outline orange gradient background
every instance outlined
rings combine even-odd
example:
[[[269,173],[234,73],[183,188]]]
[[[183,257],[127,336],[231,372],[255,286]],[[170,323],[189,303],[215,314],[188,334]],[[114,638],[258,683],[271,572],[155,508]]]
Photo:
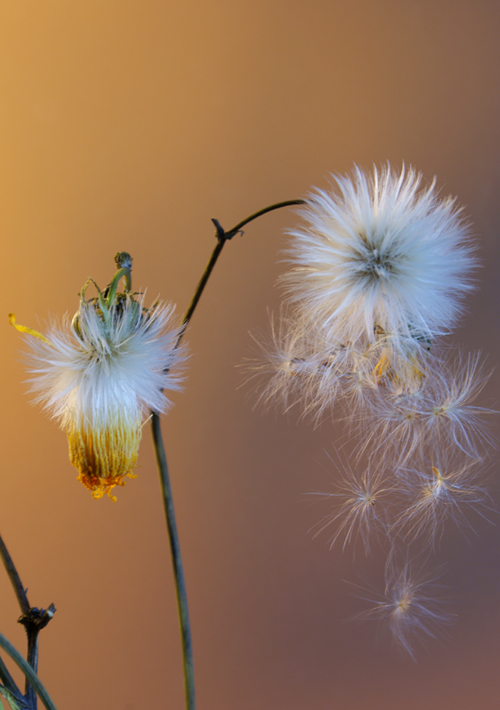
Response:
[[[463,204],[477,235],[481,260],[480,284],[452,341],[468,350],[482,350],[494,365],[500,341],[498,283],[500,268],[500,5],[492,0],[309,0],[85,0],[0,0],[0,138],[2,242],[2,460],[0,480],[0,528],[35,606],[57,605],[57,613],[41,637],[40,676],[60,710],[139,710],[184,707],[174,588],[149,427],[145,427],[137,479],[118,491],[118,502],[92,500],[68,462],[65,436],[38,407],[30,405],[20,336],[7,324],[7,313],[14,310],[19,322],[43,329],[46,321],[77,310],[79,289],[90,275],[104,287],[112,277],[114,252],[127,249],[134,257],[134,285],[185,309],[214,244],[212,216],[227,228],[268,203],[304,196],[312,186],[326,187],[328,174],[387,162],[412,164]],[[249,332],[269,331],[268,311],[279,310],[284,234],[298,220],[292,209],[262,217],[226,246],[186,337],[191,355],[185,388],[163,421],[190,604],[199,710],[348,710],[497,709],[500,690],[500,529],[476,515],[470,518],[476,534],[450,527],[430,562],[432,569],[447,561],[441,582],[455,620],[443,638],[417,650],[417,662],[396,650],[378,625],[344,622],[365,607],[351,583],[383,589],[383,555],[328,549],[328,534],[314,539],[310,530],[326,509],[307,503],[304,492],[332,490],[329,457],[343,429],[327,420],[319,429],[292,413],[254,408],[257,398],[240,365],[258,350]],[[18,607],[7,577],[0,569],[0,631],[24,651]],[[499,401],[498,369],[484,397],[489,405]],[[491,467],[491,497],[499,501],[498,461]]]

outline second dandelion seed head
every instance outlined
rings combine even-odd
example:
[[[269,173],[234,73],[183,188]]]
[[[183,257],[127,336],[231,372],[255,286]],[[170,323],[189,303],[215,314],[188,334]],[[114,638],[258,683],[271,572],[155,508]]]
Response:
[[[356,166],[352,176],[333,176],[332,191],[317,190],[310,195],[307,205],[301,212],[305,220],[305,227],[291,231],[292,243],[289,253],[293,268],[284,278],[288,299],[313,323],[321,325],[331,337],[353,343],[363,337],[375,343],[380,332],[391,338],[393,349],[405,340],[430,339],[450,329],[460,311],[460,298],[471,288],[470,273],[475,264],[469,230],[454,199],[439,197],[434,185],[422,186],[422,176],[410,168],[397,171],[388,164],[379,171],[375,168],[370,176]]]

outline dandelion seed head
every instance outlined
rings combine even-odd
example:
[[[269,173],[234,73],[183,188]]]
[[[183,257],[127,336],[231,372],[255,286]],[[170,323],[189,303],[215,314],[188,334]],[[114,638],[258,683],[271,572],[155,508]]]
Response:
[[[332,191],[315,190],[302,212],[306,225],[291,232],[293,242],[288,254],[294,268],[283,278],[288,298],[308,320],[326,328],[330,337],[346,342],[355,342],[363,336],[373,343],[377,340],[377,330],[389,334],[392,340],[391,349],[406,347],[417,341],[427,341],[444,332],[449,332],[460,312],[460,300],[471,288],[471,271],[475,265],[469,230],[454,199],[439,197],[434,183],[424,188],[422,176],[411,169],[394,170],[389,164],[380,171],[375,168],[370,176],[356,166],[352,176],[333,176]]]

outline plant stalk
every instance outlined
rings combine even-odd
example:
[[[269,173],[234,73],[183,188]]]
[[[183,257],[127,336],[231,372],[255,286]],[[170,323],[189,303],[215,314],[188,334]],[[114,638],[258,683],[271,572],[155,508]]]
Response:
[[[2,537],[0,535],[0,556],[12,585],[20,607],[22,615],[28,614],[31,608],[28,599],[26,591],[23,586],[16,568]]]
[[[21,616],[18,620],[25,628],[27,636],[27,662],[36,674],[38,662],[38,637],[40,632],[48,623],[55,612],[55,608],[53,604],[46,610],[30,606],[27,594],[13,561],[2,537],[0,535],[0,556],[11,582],[21,610]],[[37,710],[37,694],[26,673],[25,698],[31,710]],[[14,694],[19,691],[2,661],[0,667],[0,677],[8,689]]]
[[[306,200],[296,199],[276,203],[260,210],[254,213],[240,222],[228,231],[224,231],[217,219],[211,219],[217,229],[215,235],[218,241],[208,262],[192,298],[191,302],[182,319],[181,324],[181,331],[178,342],[179,343],[194,312],[208,280],[224,246],[225,242],[233,238],[247,224],[261,216],[269,212],[283,207],[306,204]]]
[[[154,412],[151,419],[154,444],[159,472],[172,559],[178,608],[183,658],[184,681],[186,710],[195,710],[195,696],[192,648],[186,591],[178,536],[171,489],[168,472],[168,467],[161,432],[161,423],[158,415]]]
[[[36,673],[12,644],[0,633],[0,645],[19,667],[35,690],[47,710],[57,710],[53,702],[39,679]]]
[[[167,461],[162,436],[160,418],[157,413],[152,412],[151,419],[154,446],[159,472],[174,573],[180,628],[182,648],[186,710],[195,710],[195,695],[192,647],[186,590],[182,566],[181,556],[174,511],[172,493],[169,479]],[[216,219],[212,219],[216,229],[217,243],[207,264],[189,305],[182,319],[179,335],[175,347],[178,347],[226,241],[232,239],[246,224],[271,211],[288,206],[305,204],[304,200],[296,199],[273,204],[254,213],[234,226],[231,230],[225,231]]]

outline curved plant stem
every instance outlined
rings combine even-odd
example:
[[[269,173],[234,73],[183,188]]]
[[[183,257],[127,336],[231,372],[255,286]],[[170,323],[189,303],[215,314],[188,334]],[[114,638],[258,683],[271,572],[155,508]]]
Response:
[[[182,566],[181,557],[166,457],[162,436],[160,419],[157,413],[152,412],[151,421],[154,445],[159,472],[174,572],[183,657],[184,681],[186,710],[195,710],[195,695],[192,647],[188,611],[187,596]],[[201,277],[190,304],[182,319],[179,335],[175,347],[178,347],[210,276],[226,242],[234,237],[246,224],[271,211],[288,206],[306,204],[303,199],[295,199],[274,204],[259,210],[237,224],[230,231],[224,231],[217,219],[212,219],[216,229],[217,243]]]
[[[0,647],[4,649],[7,653],[19,667],[24,674],[31,685],[35,690],[47,710],[57,710],[50,697],[35,672],[32,668],[12,644],[0,633]]]
[[[271,211],[284,207],[305,204],[305,201],[301,199],[295,199],[276,203],[260,210],[254,213],[240,222],[228,231],[224,230],[216,219],[212,219],[216,229],[216,235],[218,242],[207,264],[193,296],[191,302],[182,319],[181,324],[182,329],[179,338],[179,343],[185,331],[186,327],[194,312],[207,282],[224,246],[225,242],[233,238],[246,224]]]

